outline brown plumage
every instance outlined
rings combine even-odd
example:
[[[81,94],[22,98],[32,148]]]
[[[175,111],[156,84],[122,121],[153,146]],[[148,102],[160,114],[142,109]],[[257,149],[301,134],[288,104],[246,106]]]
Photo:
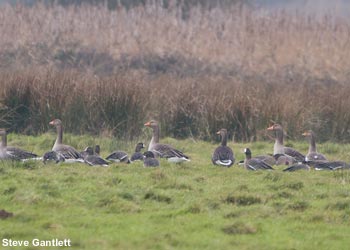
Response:
[[[305,160],[306,162],[311,161],[320,161],[327,160],[325,156],[324,155],[317,152],[316,141],[316,137],[313,131],[311,130],[304,132],[302,135],[309,139],[309,149],[307,155],[305,156]]]
[[[226,129],[222,129],[217,132],[217,134],[221,136],[221,145],[216,148],[213,153],[212,158],[212,162],[214,165],[218,165],[226,167],[229,167],[233,165],[235,161],[234,154],[231,148],[227,146],[227,131]]]
[[[266,129],[275,133],[274,155],[279,156],[276,160],[276,164],[279,165],[290,165],[295,163],[304,161],[305,157],[305,156],[296,150],[292,148],[288,147],[284,147],[283,142],[284,133],[283,130],[282,126],[279,124],[275,124]]]
[[[1,142],[0,147],[0,159],[20,160],[32,159],[38,157],[36,154],[14,147],[11,147],[7,146],[7,134],[5,129],[0,129]]]
[[[171,145],[159,143],[159,139],[160,129],[157,121],[153,120],[150,121],[144,124],[146,126],[152,128],[153,134],[153,135],[148,148],[148,151],[151,151],[157,156],[168,159],[169,162],[179,163],[180,162],[186,161],[190,161],[188,156],[185,155],[185,154],[171,146]]]
[[[62,156],[66,159],[75,159],[83,162],[83,160],[79,152],[73,147],[62,143],[63,139],[63,126],[61,120],[57,119],[53,119],[49,124],[56,127],[57,133],[57,137],[54,145],[52,149],[52,151],[58,152]]]

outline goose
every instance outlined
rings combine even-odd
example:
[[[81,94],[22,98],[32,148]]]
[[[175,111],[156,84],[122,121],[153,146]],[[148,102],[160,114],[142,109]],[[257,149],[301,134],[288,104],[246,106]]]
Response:
[[[57,137],[52,149],[52,151],[54,151],[60,154],[64,157],[65,160],[69,159],[75,161],[79,162],[83,162],[82,156],[80,154],[74,147],[67,145],[66,145],[62,143],[63,139],[63,126],[61,120],[57,119],[53,119],[49,124],[56,127],[57,133]]]
[[[97,155],[100,155],[100,145],[95,145],[95,152],[93,152]]]
[[[305,160],[306,162],[311,161],[327,160],[325,156],[324,155],[317,152],[316,143],[316,137],[313,131],[311,130],[305,132],[303,134],[301,134],[309,139],[309,149],[308,153],[305,157]]]
[[[220,135],[221,137],[221,145],[216,148],[213,153],[212,158],[212,162],[214,165],[218,165],[228,167],[232,166],[234,164],[235,160],[234,154],[231,148],[227,146],[227,130],[225,129],[220,129],[216,134]]]
[[[65,160],[65,159],[62,154],[58,153],[60,152],[53,151],[49,151],[45,153],[42,158],[43,158],[43,162],[45,165],[48,161],[51,162],[56,162],[54,163],[64,162]]]
[[[2,137],[0,147],[0,159],[18,160],[37,159],[38,155],[15,147],[8,147],[7,144],[7,134],[5,129],[0,129],[0,136]]]
[[[304,161],[305,157],[305,156],[296,150],[292,148],[288,147],[284,147],[283,142],[283,129],[281,125],[279,124],[275,124],[267,128],[267,130],[276,132],[275,133],[274,156],[280,156],[278,157],[274,157],[278,159],[276,159],[276,164],[279,165],[290,165],[295,163]]]
[[[285,172],[293,172],[301,170],[308,170],[308,171],[312,168],[309,165],[304,162],[301,162],[294,164],[290,166],[283,170]]]
[[[189,157],[180,151],[167,144],[163,144],[159,143],[159,139],[160,129],[157,121],[153,120],[152,120],[148,122],[143,125],[152,128],[153,134],[153,135],[148,148],[148,151],[152,151],[155,155],[156,156],[160,156],[161,158],[165,158],[170,162],[178,163],[186,161],[190,161]]]
[[[136,145],[135,152],[133,154],[130,159],[131,162],[136,161],[142,161],[144,160],[144,156],[141,152],[141,149],[144,148],[144,144],[141,142],[140,142]]]
[[[252,154],[250,149],[249,148],[245,148],[244,150],[245,156],[244,165],[247,170],[253,170],[251,171],[262,170],[274,170],[271,166],[262,160],[258,158],[252,158]]]
[[[128,157],[128,154],[127,153],[123,151],[117,151],[119,150],[112,152],[111,154],[106,157],[106,161],[107,160],[119,163],[119,162],[126,163],[130,163],[130,161]]]
[[[108,162],[104,160],[104,159],[99,156],[95,154],[92,147],[87,147],[85,151],[86,153],[84,157],[84,162],[89,165],[92,166],[101,166],[108,167]]]
[[[143,162],[144,167],[158,167],[160,165],[158,159],[156,159],[154,153],[151,151],[145,151],[143,155],[145,156],[144,163]]]
[[[341,161],[319,161],[317,162],[313,162],[313,166],[315,170],[335,170],[350,169],[350,165],[348,163]]]
[[[80,155],[84,160],[85,158],[85,157],[89,155],[91,151],[93,155],[94,153],[93,148],[89,146],[87,147],[82,151],[81,150]]]

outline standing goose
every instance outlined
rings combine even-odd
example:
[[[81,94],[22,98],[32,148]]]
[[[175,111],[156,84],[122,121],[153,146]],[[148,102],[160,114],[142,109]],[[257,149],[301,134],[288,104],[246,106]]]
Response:
[[[38,157],[36,154],[14,147],[8,147],[7,144],[7,134],[5,129],[0,129],[0,136],[2,137],[0,147],[0,159],[20,160],[32,159],[36,159]]]
[[[159,166],[159,162],[158,159],[156,159],[153,152],[151,151],[146,151],[143,155],[145,156],[144,163],[144,167],[157,167]]]
[[[89,165],[92,166],[101,166],[108,167],[108,162],[107,162],[102,158],[94,153],[93,148],[91,147],[87,147],[85,151],[86,153],[84,157],[84,162]]]
[[[257,171],[255,170],[274,170],[271,166],[262,160],[258,158],[252,158],[252,154],[250,149],[249,148],[245,148],[244,151],[246,158],[245,156],[244,165],[247,170]]]
[[[311,161],[318,161],[327,160],[325,156],[324,155],[317,152],[316,144],[316,140],[314,132],[311,130],[305,132],[303,134],[301,134],[309,139],[309,149],[308,154],[305,156],[305,160],[306,162]]]
[[[57,133],[57,137],[53,147],[52,150],[58,153],[64,157],[64,159],[66,159],[75,160],[79,162],[83,162],[83,160],[79,152],[73,147],[62,143],[63,139],[63,128],[61,120],[57,119],[53,119],[49,124],[56,127]]]
[[[221,145],[217,147],[213,153],[212,158],[212,162],[214,165],[218,165],[228,167],[232,166],[234,164],[235,160],[233,152],[231,148],[227,146],[227,130],[225,129],[221,129],[215,134],[219,134],[221,137]]]
[[[275,157],[276,155],[276,164],[279,165],[290,165],[297,162],[301,162],[304,161],[305,157],[304,155],[292,148],[288,147],[284,147],[283,142],[283,130],[282,126],[278,124],[273,124],[275,125],[270,126],[267,130],[276,132],[275,133],[274,155]]]
[[[148,151],[152,151],[155,155],[159,155],[162,158],[167,158],[169,162],[179,163],[185,161],[190,161],[188,156],[185,155],[185,154],[178,150],[167,144],[163,144],[159,143],[159,137],[160,131],[159,126],[157,121],[153,120],[150,121],[144,124],[146,126],[152,128],[153,132],[153,135],[148,148]]]
[[[141,148],[142,149],[144,148],[144,144],[141,142],[139,142],[136,146],[135,151],[131,157],[130,160],[131,162],[136,161],[142,161],[144,160],[144,156],[141,152]]]

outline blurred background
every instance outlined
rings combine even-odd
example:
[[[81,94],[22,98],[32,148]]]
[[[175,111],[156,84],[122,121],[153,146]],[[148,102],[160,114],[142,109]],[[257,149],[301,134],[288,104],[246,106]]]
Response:
[[[161,122],[163,135],[179,138],[192,137],[207,140],[213,139],[217,130],[225,126],[230,132],[231,138],[238,141],[250,141],[267,139],[266,129],[270,123],[279,122],[286,128],[288,138],[299,139],[303,130],[312,129],[319,135],[320,140],[331,140],[345,142],[350,139],[350,60],[350,11],[348,1],[304,0],[255,0],[248,1],[210,0],[159,0],[59,1],[20,1],[0,0],[0,126],[12,131],[29,134],[37,134],[47,131],[49,120],[61,117],[68,132],[115,136],[122,138],[136,138],[142,135],[144,121],[155,118]]]

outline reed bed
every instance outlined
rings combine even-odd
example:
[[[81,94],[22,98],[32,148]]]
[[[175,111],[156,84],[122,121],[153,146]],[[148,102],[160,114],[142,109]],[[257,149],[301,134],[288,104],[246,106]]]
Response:
[[[349,126],[350,116],[349,83],[350,27],[349,22],[334,15],[326,15],[322,18],[299,13],[275,12],[269,13],[240,4],[209,8],[195,6],[185,9],[174,1],[169,1],[167,6],[157,1],[149,1],[129,9],[121,6],[111,11],[106,5],[92,5],[66,6],[37,4],[31,7],[2,5],[0,9],[0,125],[16,132],[39,133],[47,130],[49,119],[59,117],[64,121],[66,130],[76,133],[106,134],[130,138],[143,135],[142,125],[148,118],[160,119],[163,134],[167,136],[184,137],[192,136],[203,139],[212,139],[216,130],[222,127],[228,128],[234,139],[247,141],[265,139],[267,135],[265,129],[272,122],[279,122],[284,125],[290,138],[298,138],[304,129],[314,129],[322,140],[346,141],[350,139]]]

